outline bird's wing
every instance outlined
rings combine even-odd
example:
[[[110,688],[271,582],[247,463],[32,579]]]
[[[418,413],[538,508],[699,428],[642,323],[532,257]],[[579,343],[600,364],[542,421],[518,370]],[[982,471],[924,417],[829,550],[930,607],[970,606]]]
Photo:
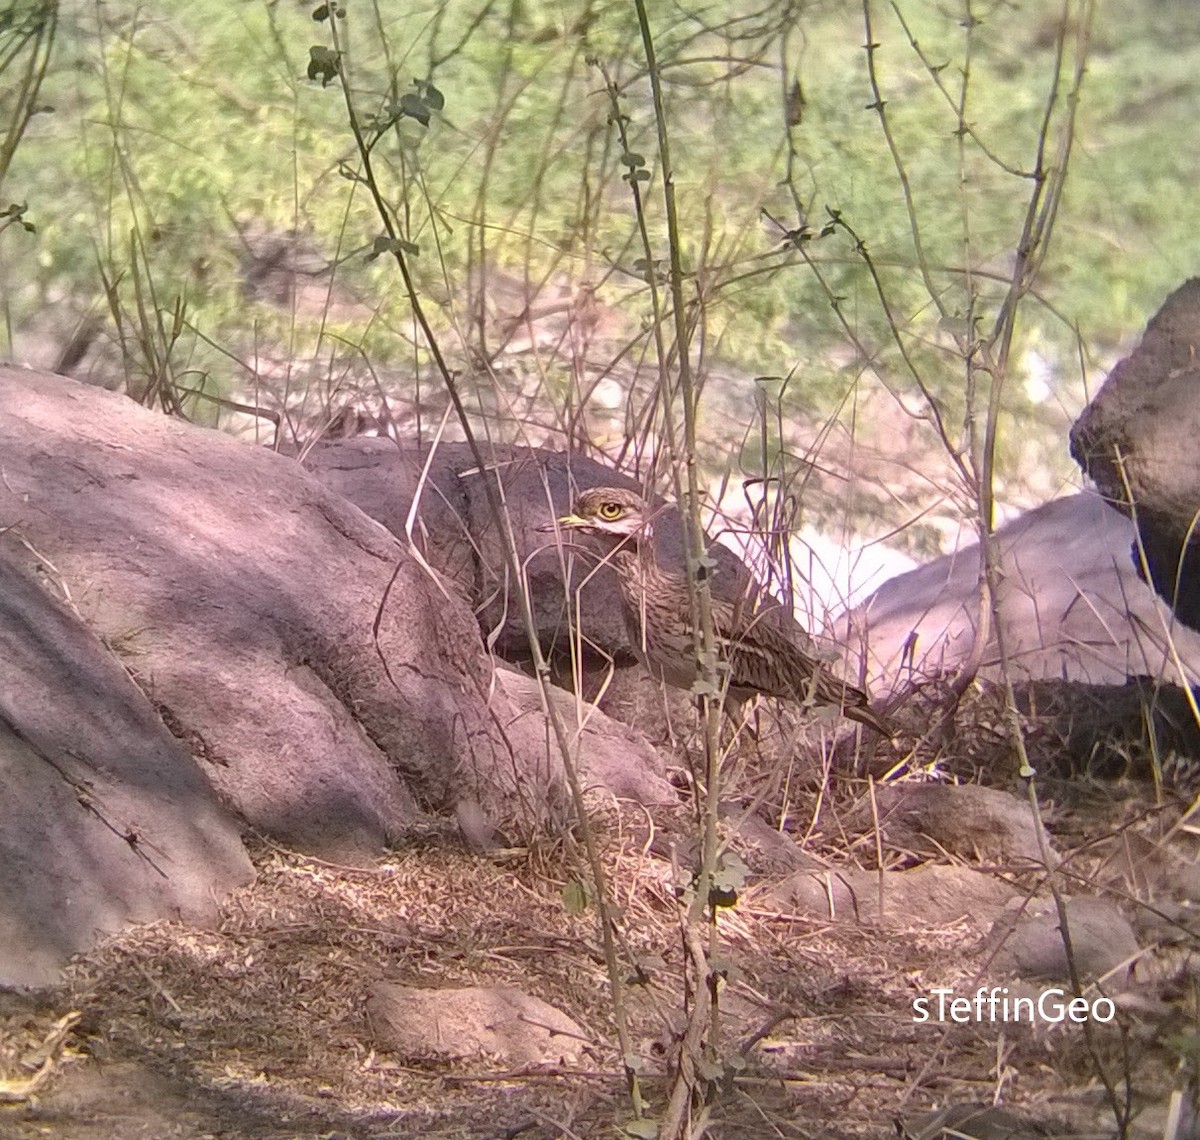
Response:
[[[756,620],[754,615],[742,615],[734,605],[723,602],[713,605],[714,627],[719,639],[727,649],[731,667],[731,686],[754,689],[769,696],[787,698],[803,702],[811,698],[816,704],[850,708],[865,707],[869,700],[864,692],[834,676],[817,658],[798,646],[783,630],[772,624]]]

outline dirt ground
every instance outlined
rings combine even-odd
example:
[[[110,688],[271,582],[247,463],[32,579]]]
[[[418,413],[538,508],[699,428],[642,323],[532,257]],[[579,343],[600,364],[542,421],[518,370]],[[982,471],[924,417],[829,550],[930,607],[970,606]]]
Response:
[[[259,879],[227,900],[216,928],[201,931],[165,923],[128,930],[72,964],[61,987],[35,995],[0,994],[0,1137],[76,1140],[188,1138],[528,1138],[617,1136],[630,1114],[594,910],[576,914],[565,901],[584,861],[571,835],[484,856],[469,852],[447,832],[385,855],[369,868],[340,867],[259,842],[253,852]],[[1002,1105],[1026,1126],[990,1136],[1112,1136],[1115,1104],[1133,1108],[1128,1136],[1162,1136],[1168,1104],[1195,1039],[1195,939],[1162,940],[1147,956],[1145,982],[1123,1002],[1112,1026],[916,1025],[912,999],[940,985],[974,993],[981,964],[979,924],[967,917],[939,927],[902,914],[873,925],[785,912],[768,902],[762,877],[720,914],[720,939],[727,972],[720,999],[724,1055],[739,1059],[713,1088],[710,1136],[734,1137],[940,1136],[924,1113],[949,1105]],[[583,1062],[571,1068],[505,1070],[483,1057],[455,1064],[391,1055],[375,1047],[364,1005],[369,986],[380,978],[421,986],[500,984],[518,987],[559,1007],[583,1027],[590,1041]],[[620,914],[622,957],[631,967],[629,1014],[652,1115],[669,1094],[668,1062],[685,1006],[679,912],[669,864],[657,856],[644,812],[599,811],[595,823]],[[1134,837],[1182,817],[1189,802],[1146,781],[1050,776],[1040,789],[1056,844],[1073,874],[1085,878],[1099,868],[1098,837]],[[817,832],[805,850],[832,863],[869,865],[875,844]],[[867,781],[843,774],[819,788],[830,805],[847,807],[867,795]],[[960,743],[960,775],[1000,775],[1000,760]],[[989,873],[1020,881],[1013,868],[989,867]]]

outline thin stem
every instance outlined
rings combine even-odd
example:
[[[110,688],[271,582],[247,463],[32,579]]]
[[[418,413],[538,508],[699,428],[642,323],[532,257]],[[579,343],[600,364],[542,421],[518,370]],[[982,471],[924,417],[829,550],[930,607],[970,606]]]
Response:
[[[596,889],[601,938],[612,997],[618,1043],[635,1113],[640,1115],[642,1103],[637,1075],[629,1066],[632,1050],[625,1004],[624,983],[613,932],[615,918],[610,903],[611,894],[593,830],[589,824],[582,783],[575,763],[571,735],[547,691],[551,669],[542,650],[526,582],[517,554],[509,514],[505,508],[501,481],[485,477],[482,481],[491,519],[499,532],[507,577],[520,587],[515,591],[520,616],[543,697],[543,705],[557,744],[583,836],[589,867]],[[371,165],[371,149],[363,135],[346,77],[342,74],[342,89],[348,119],[362,166],[361,182],[368,188],[378,216],[391,243],[391,252],[400,271],[407,298],[426,347],[445,386],[459,424],[478,469],[485,474],[490,466],[476,437],[458,385],[445,360],[413,280],[392,213],[384,200]],[[334,49],[341,54],[336,18],[329,20]]]

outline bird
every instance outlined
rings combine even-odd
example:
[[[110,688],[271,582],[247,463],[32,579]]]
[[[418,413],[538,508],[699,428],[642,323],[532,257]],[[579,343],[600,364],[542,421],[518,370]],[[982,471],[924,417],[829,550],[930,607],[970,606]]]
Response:
[[[654,676],[673,687],[690,690],[699,677],[688,585],[684,576],[658,565],[651,543],[653,515],[642,495],[624,488],[596,487],[583,490],[576,496],[570,513],[556,519],[557,527],[595,538],[604,548],[603,560],[612,566],[618,577],[627,630],[636,655]],[[727,699],[738,706],[757,695],[837,707],[843,715],[892,739],[894,732],[885,719],[873,710],[866,692],[839,680],[780,629],[766,621],[748,605],[713,596],[711,604],[712,622],[721,666],[728,671]]]

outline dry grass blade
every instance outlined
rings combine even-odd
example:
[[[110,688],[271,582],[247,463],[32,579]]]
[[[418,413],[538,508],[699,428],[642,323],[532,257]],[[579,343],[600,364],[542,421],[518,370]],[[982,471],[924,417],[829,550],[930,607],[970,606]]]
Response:
[[[33,1070],[29,1076],[13,1076],[0,1078],[0,1104],[18,1104],[26,1102],[38,1094],[63,1061],[66,1050],[66,1039],[81,1017],[79,1011],[72,1010],[58,1019],[37,1046],[19,1059],[19,1068]]]

